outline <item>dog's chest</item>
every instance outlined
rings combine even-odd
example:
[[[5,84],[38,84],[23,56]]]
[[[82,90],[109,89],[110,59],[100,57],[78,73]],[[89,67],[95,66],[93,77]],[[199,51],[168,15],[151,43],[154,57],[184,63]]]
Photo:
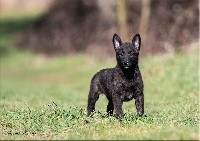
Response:
[[[123,100],[124,101],[128,101],[133,99],[134,97],[135,83],[131,81],[130,82],[123,84],[123,88],[124,88],[122,91],[122,95],[121,96]]]
[[[134,94],[135,88],[135,84],[134,80],[122,80],[118,82],[117,86],[119,91],[118,91],[120,96],[123,101],[127,101],[131,100],[135,97]]]

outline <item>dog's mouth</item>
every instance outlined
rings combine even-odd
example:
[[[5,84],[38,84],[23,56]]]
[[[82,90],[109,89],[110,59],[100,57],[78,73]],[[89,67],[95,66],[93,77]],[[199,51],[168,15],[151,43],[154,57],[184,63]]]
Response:
[[[124,66],[125,69],[128,69],[130,67],[128,66]]]
[[[128,69],[131,67],[129,66],[123,66],[123,68]]]

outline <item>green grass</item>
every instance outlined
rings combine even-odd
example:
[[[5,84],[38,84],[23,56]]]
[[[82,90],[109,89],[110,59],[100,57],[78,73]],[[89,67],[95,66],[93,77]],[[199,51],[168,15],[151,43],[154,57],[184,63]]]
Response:
[[[140,59],[140,67],[144,81],[145,107],[145,115],[142,117],[137,117],[135,108],[134,101],[124,103],[123,107],[125,114],[124,118],[120,121],[112,117],[106,117],[105,114],[107,102],[106,98],[102,95],[96,105],[96,112],[93,118],[86,117],[86,113],[87,97],[89,89],[89,84],[92,76],[98,71],[103,68],[111,67],[115,66],[115,62],[114,58],[107,60],[103,60],[82,54],[78,54],[74,56],[66,56],[50,58],[42,55],[38,55],[27,52],[14,51],[11,49],[6,55],[2,55],[0,64],[1,68],[0,99],[0,139],[93,139],[164,139],[168,140],[173,139],[187,140],[194,139],[199,139],[199,121],[200,119],[198,105],[199,100],[198,65],[199,53],[187,54],[176,53],[174,57],[158,56],[151,56]],[[1,39],[9,48],[13,46],[9,39],[16,29],[5,30],[3,33],[1,28]]]

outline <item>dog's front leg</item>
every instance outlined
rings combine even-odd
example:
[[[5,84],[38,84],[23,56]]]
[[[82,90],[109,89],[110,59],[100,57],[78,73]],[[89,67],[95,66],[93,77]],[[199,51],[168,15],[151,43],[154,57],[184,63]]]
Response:
[[[113,96],[113,102],[115,113],[115,117],[119,119],[123,116],[122,106],[123,102],[121,98],[120,99],[120,95],[117,95],[117,94]]]
[[[144,96],[145,95],[141,94],[140,95],[136,97],[135,102],[137,113],[137,115],[142,116],[144,112]]]

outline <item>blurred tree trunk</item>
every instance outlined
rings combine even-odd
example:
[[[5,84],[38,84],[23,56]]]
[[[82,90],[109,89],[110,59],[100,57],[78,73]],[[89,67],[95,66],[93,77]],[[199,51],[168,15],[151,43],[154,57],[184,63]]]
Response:
[[[106,29],[109,29],[114,24],[116,16],[114,11],[113,9],[115,2],[115,0],[98,0],[99,14],[101,15],[99,16],[101,24],[100,26],[102,26]]]
[[[101,36],[101,40],[98,39],[96,42],[99,42],[106,41],[110,38],[112,37],[114,31],[113,31],[116,26],[116,13],[114,9],[114,8],[116,5],[115,0],[96,0],[98,1],[97,5],[98,3],[98,26],[97,24],[98,31],[98,35],[97,35],[98,37]]]
[[[142,9],[141,13],[140,26],[139,31],[141,35],[144,42],[145,42],[147,37],[149,25],[150,15],[151,6],[150,8],[151,4],[151,0],[142,0]]]
[[[126,2],[125,0],[117,0],[117,17],[118,25],[120,32],[120,37],[121,35],[124,40],[125,40],[129,39],[126,37],[128,36],[127,33],[127,26],[126,21],[127,23],[127,16],[126,5],[125,1]]]

